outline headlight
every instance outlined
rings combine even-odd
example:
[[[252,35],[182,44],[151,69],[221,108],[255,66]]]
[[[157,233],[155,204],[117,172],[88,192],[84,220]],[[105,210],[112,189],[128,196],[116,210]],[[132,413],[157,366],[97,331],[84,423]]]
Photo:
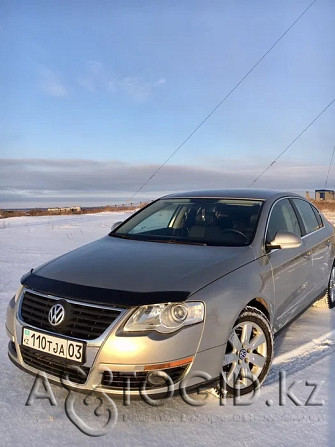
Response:
[[[124,326],[124,331],[128,332],[157,331],[163,333],[170,333],[175,331],[184,326],[192,325],[204,321],[204,304],[201,302],[188,302],[186,303],[168,303],[149,305],[139,307],[129,319]]]

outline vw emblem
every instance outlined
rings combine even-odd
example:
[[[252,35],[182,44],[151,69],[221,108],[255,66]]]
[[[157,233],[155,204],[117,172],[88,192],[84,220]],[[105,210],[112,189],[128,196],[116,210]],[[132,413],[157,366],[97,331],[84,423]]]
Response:
[[[239,357],[242,361],[243,360],[245,359],[247,355],[247,351],[245,349],[241,349],[239,353]]]
[[[48,319],[51,325],[56,326],[62,323],[65,317],[65,311],[64,307],[60,304],[56,304],[51,307],[48,315]]]

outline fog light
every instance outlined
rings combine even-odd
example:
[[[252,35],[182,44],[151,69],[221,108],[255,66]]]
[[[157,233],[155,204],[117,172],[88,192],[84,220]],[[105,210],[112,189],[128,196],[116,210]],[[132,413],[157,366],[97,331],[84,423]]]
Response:
[[[154,371],[150,373],[149,373],[147,377],[148,382],[152,385],[157,386],[161,386],[168,385],[169,383],[168,376],[165,372],[159,371]]]

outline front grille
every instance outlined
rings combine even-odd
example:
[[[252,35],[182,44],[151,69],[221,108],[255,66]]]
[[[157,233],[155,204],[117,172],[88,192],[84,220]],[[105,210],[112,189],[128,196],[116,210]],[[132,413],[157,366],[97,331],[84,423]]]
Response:
[[[63,299],[55,299],[42,296],[29,292],[25,292],[21,306],[21,319],[26,323],[35,327],[56,333],[86,340],[92,340],[98,338],[115,320],[120,315],[121,310],[89,306],[82,304],[70,302]],[[58,326],[52,326],[48,320],[49,309],[58,302],[64,304],[66,317],[63,323]]]
[[[19,346],[24,363],[40,371],[43,371],[60,379],[65,379],[78,384],[83,384],[86,382],[90,369],[89,367],[79,366],[69,363],[65,363],[64,360],[58,358],[35,350],[25,346]]]
[[[165,383],[161,385],[153,385],[148,379],[148,375],[152,372],[120,372],[116,372],[104,371],[102,377],[101,385],[108,388],[115,389],[128,389],[127,379],[129,379],[129,390],[136,390],[138,391],[145,381],[146,384],[146,389],[159,388],[165,386]],[[163,370],[171,379],[173,383],[177,382],[181,379],[189,365],[185,365],[177,367]]]

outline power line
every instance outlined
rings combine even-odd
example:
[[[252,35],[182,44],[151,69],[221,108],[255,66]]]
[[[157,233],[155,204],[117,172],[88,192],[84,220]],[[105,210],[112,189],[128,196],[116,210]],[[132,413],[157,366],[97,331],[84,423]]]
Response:
[[[284,32],[271,46],[263,55],[247,72],[238,82],[226,95],[212,110],[196,127],[187,137],[169,156],[151,175],[136,191],[128,200],[131,200],[144,188],[171,159],[191,138],[205,123],[221,106],[231,95],[245,80],[265,58],[288,33],[318,0],[313,0],[303,11],[292,23]]]
[[[303,135],[326,111],[335,101],[335,98],[310,122],[304,129],[277,157],[256,177],[254,181],[249,184],[248,187],[249,187],[256,183],[263,175],[265,173],[270,169],[285,152]]]
[[[325,185],[325,190],[327,187],[328,181],[331,168],[334,156],[335,150],[335,146],[334,146],[331,159],[330,162],[327,175]]]

